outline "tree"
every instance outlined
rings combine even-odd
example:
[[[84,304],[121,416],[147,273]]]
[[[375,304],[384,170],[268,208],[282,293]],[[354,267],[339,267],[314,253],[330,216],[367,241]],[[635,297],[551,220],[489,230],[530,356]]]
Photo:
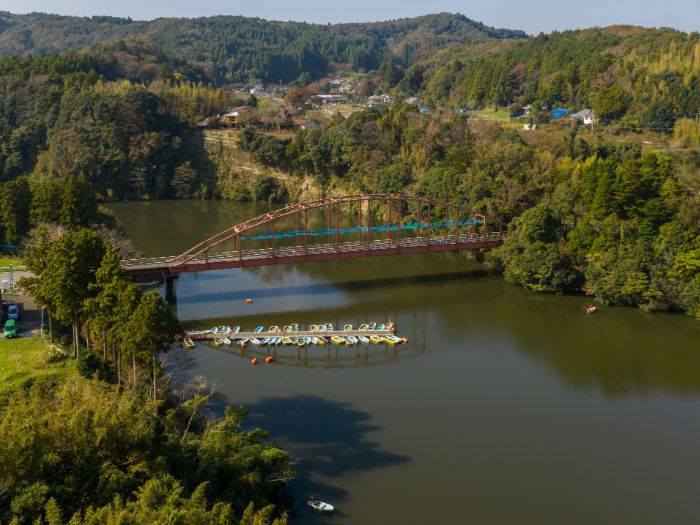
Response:
[[[30,224],[29,219],[29,212],[31,201],[31,194],[29,186],[25,178],[21,178],[6,183],[0,187],[0,222],[4,231],[4,242],[8,244],[18,244],[29,229]]]
[[[593,109],[597,117],[603,120],[611,120],[619,118],[625,113],[629,104],[630,97],[626,91],[617,85],[614,85],[597,92],[593,100]]]
[[[84,174],[80,173],[78,176],[68,176],[64,182],[61,198],[61,206],[59,216],[59,223],[73,229],[87,226],[93,223],[96,217],[97,213],[96,197],[90,184],[88,183]]]
[[[189,161],[185,161],[185,162],[176,167],[174,175],[171,181],[171,186],[174,188],[176,197],[181,198],[188,198],[192,196],[192,191],[198,174]]]
[[[100,265],[105,252],[105,247],[97,233],[87,230],[68,231],[52,243],[46,256],[44,268],[36,268],[38,271],[32,284],[33,292],[39,303],[50,308],[58,320],[73,327],[74,356],[78,358],[79,346],[79,330],[81,317],[86,299],[92,296],[91,285],[95,280],[95,274]],[[30,266],[31,271],[36,270]]]

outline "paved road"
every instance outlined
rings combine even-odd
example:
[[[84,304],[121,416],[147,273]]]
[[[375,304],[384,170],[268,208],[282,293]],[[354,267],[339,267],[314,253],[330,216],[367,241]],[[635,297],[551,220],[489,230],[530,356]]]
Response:
[[[8,271],[2,271],[0,274],[0,284],[3,284],[4,280],[10,282],[11,286],[14,284],[16,285],[17,281],[22,278],[32,276],[32,273],[28,271],[16,271],[12,272],[12,276]]]

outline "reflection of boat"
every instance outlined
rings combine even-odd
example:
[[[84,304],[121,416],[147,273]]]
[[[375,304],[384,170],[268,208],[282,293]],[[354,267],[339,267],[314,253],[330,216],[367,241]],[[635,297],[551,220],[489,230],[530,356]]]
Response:
[[[322,501],[316,498],[310,498],[307,503],[316,511],[329,513],[334,511],[334,507],[330,504]]]
[[[185,348],[190,349],[194,348],[195,344],[191,338],[187,337],[186,336],[183,340],[183,344]]]
[[[331,339],[332,342],[337,345],[341,345],[345,343],[345,338],[340,336],[332,336]]]
[[[384,341],[382,337],[381,336],[373,335],[370,337],[371,342],[375,344],[382,344]]]

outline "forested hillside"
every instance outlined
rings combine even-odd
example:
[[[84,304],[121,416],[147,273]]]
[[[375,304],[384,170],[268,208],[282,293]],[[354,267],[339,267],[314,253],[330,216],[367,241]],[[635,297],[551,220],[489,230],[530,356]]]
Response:
[[[434,105],[444,104],[474,108],[486,106],[511,106],[515,115],[526,104],[532,104],[535,115],[553,107],[574,109],[593,108],[600,120],[609,121],[620,119],[631,129],[654,127],[669,129],[680,116],[692,117],[700,113],[700,33],[687,34],[667,29],[658,30],[635,27],[613,26],[612,27],[560,32],[514,41],[469,44],[445,50],[410,67],[397,87],[399,91],[422,94]]]
[[[49,55],[75,50],[102,42],[133,38],[148,39],[158,44],[165,52],[208,67],[218,83],[258,78],[267,82],[288,82],[301,77],[307,81],[326,75],[332,63],[348,64],[353,69],[373,70],[385,59],[397,60],[406,65],[447,45],[481,40],[525,37],[523,32],[489,27],[460,15],[444,13],[385,22],[327,25],[292,22],[281,22],[235,16],[225,16],[191,19],[175,19],[163,18],[148,22],[108,17],[82,18],[43,14],[14,15],[0,12],[0,55]]]

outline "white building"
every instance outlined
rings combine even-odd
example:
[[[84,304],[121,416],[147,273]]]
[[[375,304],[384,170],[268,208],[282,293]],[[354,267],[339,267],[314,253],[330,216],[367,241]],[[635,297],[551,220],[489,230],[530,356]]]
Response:
[[[573,120],[577,120],[581,122],[585,125],[592,125],[597,122],[597,118],[594,112],[590,109],[585,109],[569,116]]]

